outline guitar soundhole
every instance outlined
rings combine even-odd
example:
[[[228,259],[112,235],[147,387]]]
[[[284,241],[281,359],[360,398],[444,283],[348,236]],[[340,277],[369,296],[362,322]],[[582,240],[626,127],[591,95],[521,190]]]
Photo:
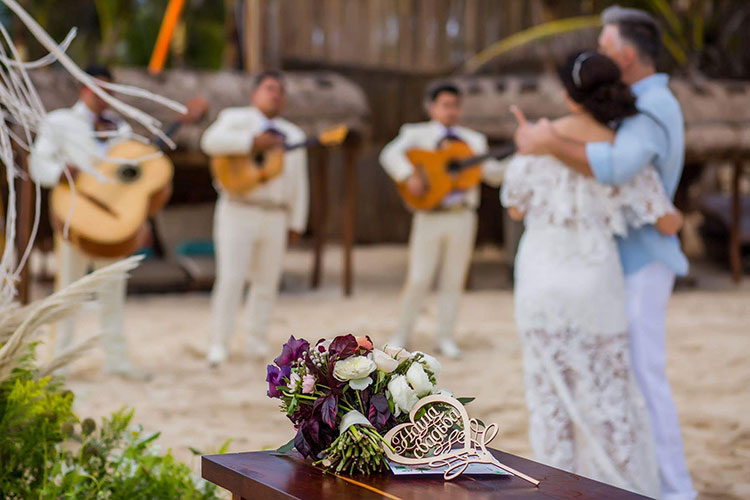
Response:
[[[447,163],[447,168],[448,172],[453,174],[457,173],[461,170],[461,166],[459,162],[456,160],[452,160]]]
[[[126,183],[131,183],[136,181],[140,178],[141,174],[141,170],[139,166],[131,164],[121,165],[117,172],[118,176],[121,182]]]
[[[253,159],[256,164],[263,164],[265,159],[265,157],[264,153],[260,152],[259,152],[255,154]]]

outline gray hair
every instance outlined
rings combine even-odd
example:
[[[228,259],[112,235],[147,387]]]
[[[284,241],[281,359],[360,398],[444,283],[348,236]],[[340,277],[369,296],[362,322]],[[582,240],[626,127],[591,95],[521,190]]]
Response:
[[[612,24],[618,26],[619,33],[622,39],[636,49],[639,55],[653,63],[657,61],[661,47],[661,29],[656,19],[648,13],[639,9],[625,8],[618,5],[614,5],[602,11],[601,18],[603,24]]]

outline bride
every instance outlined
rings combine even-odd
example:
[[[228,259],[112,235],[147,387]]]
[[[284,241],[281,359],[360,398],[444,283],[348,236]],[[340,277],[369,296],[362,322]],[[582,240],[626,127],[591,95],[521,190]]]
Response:
[[[626,234],[627,227],[654,223],[661,232],[676,233],[682,219],[665,194],[655,168],[647,168],[627,185],[616,188],[600,185],[593,179],[576,173],[551,156],[517,156],[510,162],[500,198],[512,217],[526,222],[515,265],[515,316],[522,343],[527,403],[530,414],[530,440],[537,459],[550,465],[651,496],[659,495],[659,484],[646,411],[629,369],[627,322],[624,293],[624,280],[614,236]],[[559,71],[571,113],[552,124],[557,134],[578,142],[612,141],[617,122],[636,113],[635,99],[621,79],[619,69],[611,59],[592,51],[573,55]]]

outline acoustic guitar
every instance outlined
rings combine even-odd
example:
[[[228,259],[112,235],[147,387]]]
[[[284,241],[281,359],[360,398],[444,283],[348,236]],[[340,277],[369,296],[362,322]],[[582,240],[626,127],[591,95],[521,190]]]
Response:
[[[114,145],[107,151],[107,156],[120,161],[103,161],[95,167],[108,181],[103,183],[92,175],[80,171],[75,177],[73,190],[67,182],[62,182],[52,189],[50,197],[50,214],[54,230],[62,232],[68,221],[68,241],[89,256],[104,258],[119,258],[132,254],[145,244],[149,235],[148,218],[158,212],[169,200],[172,190],[173,164],[157,145],[164,146],[159,141],[154,145],[132,140],[127,140]],[[207,110],[207,102],[200,98],[195,98],[186,104],[188,112],[167,129],[166,133],[171,136],[184,124],[195,122],[202,118]]]
[[[337,146],[345,140],[348,130],[347,125],[340,125],[324,131],[315,137],[309,137],[297,143],[285,144],[259,154],[237,155],[222,155],[212,157],[210,162],[212,174],[215,182],[224,190],[229,193],[238,196],[246,195],[258,186],[280,175],[283,171],[284,153],[302,147],[324,146],[328,147]]]
[[[475,155],[464,141],[451,141],[445,146],[436,150],[428,150],[414,149],[407,151],[406,156],[415,169],[415,173],[421,177],[425,186],[425,191],[420,196],[416,196],[411,193],[404,182],[397,183],[397,189],[407,207],[413,210],[432,210],[438,207],[445,197],[452,192],[469,190],[479,185],[482,179],[481,162],[493,157],[500,159],[511,155],[516,149],[512,146],[505,146],[480,155]]]

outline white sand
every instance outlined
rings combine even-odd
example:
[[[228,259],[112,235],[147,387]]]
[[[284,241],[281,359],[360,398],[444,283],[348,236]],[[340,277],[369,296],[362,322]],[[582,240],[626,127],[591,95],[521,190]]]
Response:
[[[241,358],[245,340],[239,334],[234,338],[235,353],[230,363],[212,371],[196,353],[205,347],[209,323],[209,298],[207,294],[138,296],[129,298],[126,329],[131,352],[138,365],[155,376],[149,384],[131,382],[101,374],[102,353],[96,350],[74,365],[68,382],[77,395],[76,408],[80,416],[101,416],[124,405],[136,407],[135,420],[150,430],[162,430],[161,447],[172,448],[175,454],[198,468],[199,461],[191,457],[188,445],[209,453],[231,438],[231,452],[275,448],[293,436],[291,424],[277,410],[277,402],[266,397],[265,363]],[[688,462],[702,499],[750,499],[750,283],[737,288],[728,284],[726,274],[708,276],[697,290],[677,293],[670,304],[668,323],[669,373],[682,424]],[[401,282],[406,265],[406,252],[404,247],[371,247],[356,251],[357,286],[353,299],[343,299],[338,284],[339,253],[333,248],[327,256],[326,285],[319,291],[306,290],[310,254],[297,251],[287,259],[286,289],[278,303],[269,337],[275,352],[291,333],[312,340],[345,332],[371,335],[375,343],[383,343],[395,324]],[[493,446],[530,457],[519,347],[514,325],[511,291],[487,289],[467,293],[459,321],[458,339],[466,354],[463,361],[445,361],[441,385],[461,395],[478,397],[469,407],[473,416],[500,424],[501,431]],[[435,306],[431,299],[418,326],[414,347],[432,351],[431,334],[434,330]],[[484,261],[474,282],[501,282],[507,273],[495,258]],[[95,328],[95,314],[81,320],[81,331]]]

